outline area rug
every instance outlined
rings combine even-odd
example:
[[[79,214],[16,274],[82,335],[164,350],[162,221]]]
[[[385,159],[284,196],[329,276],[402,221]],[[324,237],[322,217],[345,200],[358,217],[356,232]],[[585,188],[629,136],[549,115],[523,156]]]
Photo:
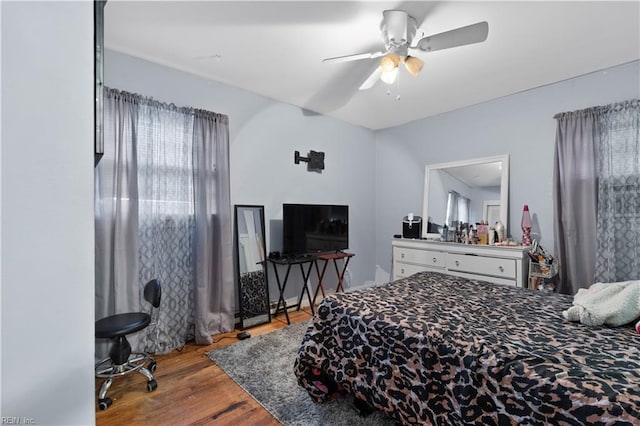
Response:
[[[379,412],[375,412],[366,417],[361,417],[352,407],[353,400],[349,397],[321,404],[314,403],[303,388],[299,387],[293,369],[295,355],[310,322],[306,321],[291,325],[276,331],[244,340],[227,347],[211,351],[207,354],[220,368],[285,426],[335,425],[340,426],[365,425],[374,426],[393,425],[394,421]]]

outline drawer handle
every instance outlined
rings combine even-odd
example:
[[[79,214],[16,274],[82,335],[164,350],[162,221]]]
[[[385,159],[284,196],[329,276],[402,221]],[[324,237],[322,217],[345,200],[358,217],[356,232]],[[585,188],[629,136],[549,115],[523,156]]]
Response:
[[[437,263],[437,258],[435,257],[433,257],[432,261],[434,262],[432,263]]]
[[[459,262],[457,259],[455,262],[456,267],[457,266],[459,266]]]
[[[401,257],[403,260],[405,256],[404,252],[403,254],[402,252],[400,257]]]
[[[504,272],[504,270],[503,266],[499,266],[498,268],[500,272]]]

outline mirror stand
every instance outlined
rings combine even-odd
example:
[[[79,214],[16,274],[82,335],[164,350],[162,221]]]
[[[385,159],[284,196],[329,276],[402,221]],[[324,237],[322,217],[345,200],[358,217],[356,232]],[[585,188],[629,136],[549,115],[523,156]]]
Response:
[[[264,206],[246,205],[235,205],[234,210],[235,232],[235,252],[240,313],[240,328],[242,329],[266,323],[271,321],[269,290],[266,264]]]

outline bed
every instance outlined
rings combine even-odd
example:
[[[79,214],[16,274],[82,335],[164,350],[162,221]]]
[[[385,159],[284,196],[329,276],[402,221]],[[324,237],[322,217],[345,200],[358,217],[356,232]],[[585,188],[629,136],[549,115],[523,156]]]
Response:
[[[349,394],[404,424],[460,425],[558,424],[571,425],[640,424],[640,337],[632,326],[593,328],[564,320],[561,312],[571,306],[572,297],[459,278],[434,272],[423,272],[388,284],[352,292],[330,295],[320,304],[297,353],[294,369],[298,382],[316,402],[320,403]]]

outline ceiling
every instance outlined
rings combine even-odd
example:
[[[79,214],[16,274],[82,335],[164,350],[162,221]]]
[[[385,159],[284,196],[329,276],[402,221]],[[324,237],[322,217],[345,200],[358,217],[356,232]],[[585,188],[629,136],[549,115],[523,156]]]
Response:
[[[105,11],[105,47],[194,74],[302,108],[305,114],[322,113],[372,130],[390,127],[640,59],[640,1],[568,2],[341,2],[153,1],[135,2],[108,0]],[[390,86],[380,81],[371,90],[357,91],[360,85],[378,62],[374,59],[344,63],[321,63],[323,58],[380,50],[383,46],[379,28],[384,9],[404,9],[417,19],[419,34],[430,35],[482,21],[488,21],[489,33],[486,42],[417,55],[426,63],[416,78],[401,68],[399,84]]]
[[[453,167],[449,167],[441,170],[470,187],[500,187],[502,175],[502,161],[495,161],[497,162],[484,163]]]

